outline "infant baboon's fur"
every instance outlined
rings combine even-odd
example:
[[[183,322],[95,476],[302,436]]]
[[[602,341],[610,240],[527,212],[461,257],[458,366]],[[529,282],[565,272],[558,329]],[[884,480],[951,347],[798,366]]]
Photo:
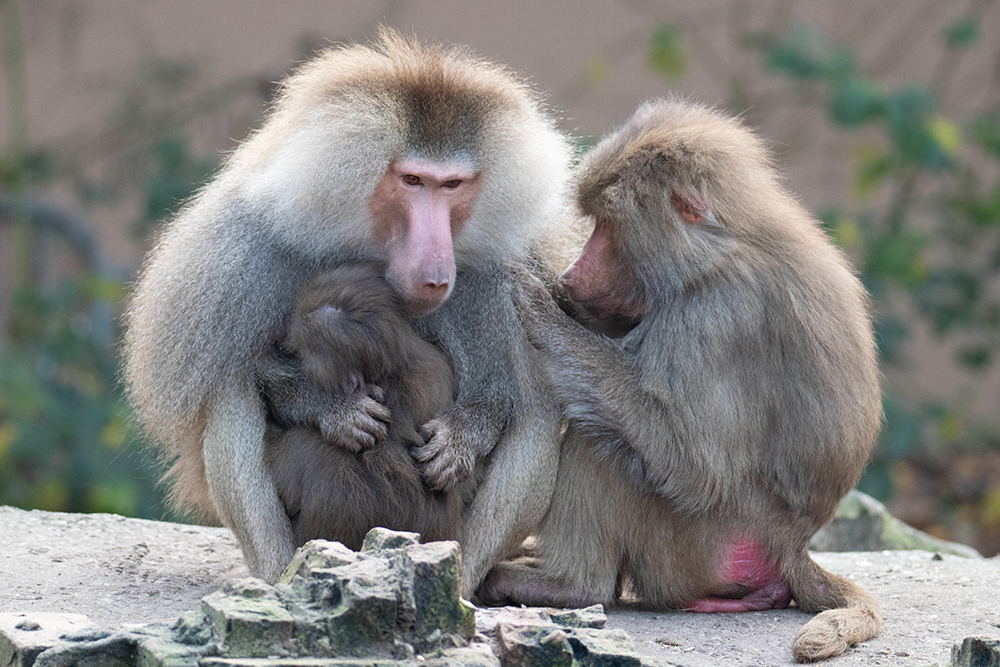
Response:
[[[269,418],[265,439],[265,460],[293,526],[296,547],[311,539],[336,540],[358,551],[366,532],[376,526],[419,532],[425,541],[459,538],[461,502],[459,490],[444,492],[427,489],[409,450],[425,444],[417,429],[453,402],[453,374],[442,353],[414,333],[401,301],[383,278],[385,268],[372,264],[355,264],[323,271],[299,293],[285,338],[261,366],[260,383]],[[355,392],[373,393],[387,409],[384,439],[371,441],[345,440],[331,419]]]

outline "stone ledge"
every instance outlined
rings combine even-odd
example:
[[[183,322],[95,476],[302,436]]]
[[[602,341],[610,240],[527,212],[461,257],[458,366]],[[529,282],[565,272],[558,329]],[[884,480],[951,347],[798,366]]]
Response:
[[[186,611],[199,609],[201,598],[217,590],[228,578],[248,576],[235,541],[227,530],[124,518],[111,515],[71,515],[0,507],[0,612],[54,612],[84,614],[100,627],[115,628],[161,620],[171,623]],[[822,567],[851,579],[873,593],[883,604],[885,624],[881,637],[854,648],[835,662],[836,667],[948,665],[953,647],[969,637],[1000,640],[1000,559],[972,559],[913,550],[813,554]],[[790,640],[808,617],[793,609],[736,615],[646,611],[628,606],[607,612],[607,628],[625,630],[644,662],[704,667],[719,665],[791,665]]]

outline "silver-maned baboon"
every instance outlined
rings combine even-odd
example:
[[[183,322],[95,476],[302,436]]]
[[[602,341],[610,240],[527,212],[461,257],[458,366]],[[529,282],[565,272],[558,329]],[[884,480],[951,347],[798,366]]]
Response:
[[[125,379],[139,419],[174,464],[171,474],[176,505],[231,527],[253,575],[274,581],[292,555],[292,528],[264,462],[265,408],[257,387],[258,366],[278,339],[300,286],[318,271],[350,261],[378,261],[387,266],[385,276],[402,297],[420,335],[443,351],[456,375],[455,403],[421,428],[429,442],[419,449],[425,479],[445,491],[469,476],[477,459],[485,459],[486,474],[463,518],[463,586],[470,591],[494,562],[510,553],[545,512],[555,480],[560,424],[559,410],[515,312],[509,267],[528,265],[541,274],[562,246],[551,241],[565,208],[570,150],[530,89],[505,68],[479,60],[461,49],[422,44],[387,30],[370,46],[342,46],[319,55],[286,81],[264,125],[232,153],[223,169],[168,225],[144,265],[127,314]],[[345,409],[356,413],[356,438],[375,435],[385,407],[372,394],[360,391]]]
[[[427,489],[410,451],[425,444],[417,429],[453,403],[453,375],[444,354],[415,334],[401,299],[384,280],[384,267],[367,264],[347,264],[323,271],[302,289],[294,305],[287,333],[260,365],[259,380],[269,421],[265,437],[265,460],[292,525],[295,547],[313,539],[335,540],[360,551],[365,533],[377,526],[420,533],[424,541],[460,539],[461,492]],[[361,440],[345,440],[344,434],[357,429],[341,423],[343,408],[358,391],[375,398],[385,410],[383,421],[374,420]]]
[[[855,584],[821,570],[806,552],[810,536],[832,516],[841,497],[857,482],[877,435],[881,414],[879,378],[867,296],[846,261],[813,219],[780,185],[767,152],[754,134],[720,112],[681,102],[656,102],[641,107],[627,123],[584,156],[577,172],[577,199],[596,226],[581,255],[562,277],[572,301],[627,332],[617,339],[596,335],[562,313],[539,284],[528,279],[519,293],[521,313],[533,342],[545,353],[570,424],[552,505],[538,533],[536,558],[504,563],[494,569],[478,591],[482,599],[562,606],[615,602],[626,582],[646,606],[711,612],[781,608],[795,599],[802,611],[823,612],[806,624],[794,641],[794,657],[804,662],[840,654],[848,645],[876,636],[881,622],[879,603]]]

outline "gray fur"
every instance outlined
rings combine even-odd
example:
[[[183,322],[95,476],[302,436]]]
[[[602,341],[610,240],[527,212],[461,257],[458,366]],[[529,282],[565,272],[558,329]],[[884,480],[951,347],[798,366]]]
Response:
[[[464,581],[473,587],[488,567],[532,528],[546,508],[555,472],[559,417],[537,369],[523,366],[529,347],[509,303],[491,301],[510,292],[509,265],[522,265],[539,250],[554,259],[563,255],[548,248],[564,207],[570,149],[528,87],[504,68],[476,59],[462,50],[426,46],[385,30],[374,45],[335,47],[304,66],[284,84],[281,96],[261,129],[234,152],[219,175],[168,224],[141,270],[126,317],[125,382],[139,420],[170,461],[175,504],[181,509],[233,528],[252,574],[274,582],[292,553],[291,529],[263,463],[264,408],[256,389],[256,366],[280,335],[300,286],[320,269],[353,260],[391,261],[372,239],[371,196],[391,162],[415,157],[458,160],[477,173],[483,184],[476,207],[452,243],[460,274],[452,297],[421,326],[421,332],[459,365],[456,406],[436,424],[447,441],[431,464],[453,472],[456,463],[486,455],[492,461],[531,460],[528,469],[497,468],[507,481],[487,482],[467,513],[467,522],[486,522],[466,529]],[[412,99],[421,95],[444,101],[450,113],[419,114]]]

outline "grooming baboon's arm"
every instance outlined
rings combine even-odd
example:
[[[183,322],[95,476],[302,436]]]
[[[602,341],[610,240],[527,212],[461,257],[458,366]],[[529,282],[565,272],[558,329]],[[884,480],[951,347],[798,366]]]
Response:
[[[564,314],[541,283],[525,274],[519,274],[515,297],[520,316],[533,343],[546,354],[556,391],[567,417],[586,431],[615,446],[609,453],[622,460],[634,477],[683,506],[704,506],[718,500],[731,481],[727,479],[726,454],[711,435],[713,424],[698,420],[710,407],[687,412],[681,408],[690,402],[678,395],[685,389],[701,391],[701,387],[691,387],[689,378],[674,378],[678,383],[671,387],[667,349],[684,350],[686,345],[657,345],[647,337],[657,337],[657,332],[646,332],[647,339],[642,346],[642,367],[656,368],[662,381],[651,384],[618,341],[594,334]],[[713,383],[725,382],[725,378],[713,374]],[[707,376],[717,372],[715,368],[705,371]],[[724,338],[724,330],[716,333]]]

